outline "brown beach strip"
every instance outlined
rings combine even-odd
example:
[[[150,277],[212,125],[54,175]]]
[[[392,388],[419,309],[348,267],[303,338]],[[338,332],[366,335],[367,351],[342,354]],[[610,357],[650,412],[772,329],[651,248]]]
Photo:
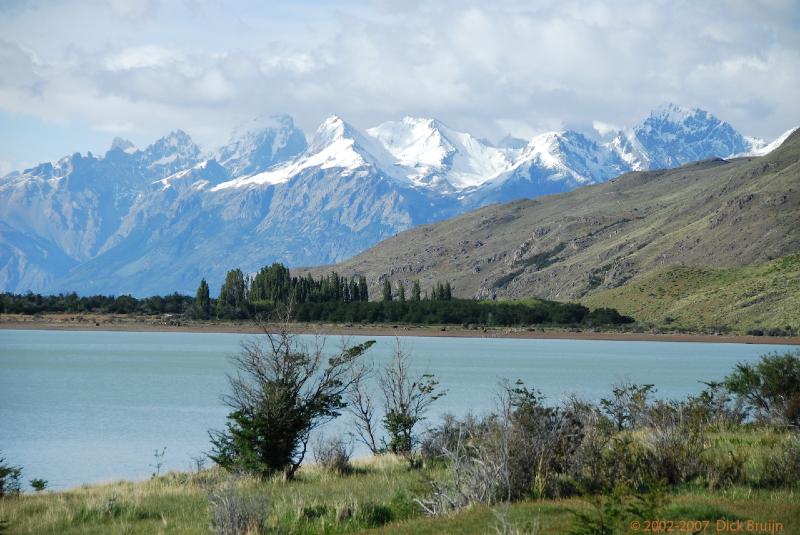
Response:
[[[304,334],[378,336],[456,337],[477,338],[604,340],[631,341],[656,341],[800,345],[800,337],[782,337],[722,334],[637,332],[579,329],[491,327],[470,329],[455,325],[437,326],[331,324],[312,324],[298,323],[291,326],[292,333]],[[171,318],[133,317],[122,315],[93,315],[51,314],[32,316],[2,314],[0,318],[0,329],[86,331],[173,332],[208,333],[262,333],[264,328],[252,322],[210,321],[206,322]]]

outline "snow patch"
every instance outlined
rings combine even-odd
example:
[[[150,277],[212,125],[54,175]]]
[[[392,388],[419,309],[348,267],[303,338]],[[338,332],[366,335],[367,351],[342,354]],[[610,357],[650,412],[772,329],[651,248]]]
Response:
[[[771,143],[767,144],[762,140],[754,138],[747,138],[748,141],[753,140],[756,142],[751,142],[753,147],[751,151],[742,156],[763,156],[768,154],[782,145],[786,140],[789,137],[800,127],[795,127],[786,131],[773,141]]]

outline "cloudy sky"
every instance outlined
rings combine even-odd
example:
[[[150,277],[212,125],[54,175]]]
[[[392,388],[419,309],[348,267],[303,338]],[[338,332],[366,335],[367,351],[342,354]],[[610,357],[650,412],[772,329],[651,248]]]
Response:
[[[360,1],[230,2],[223,0],[3,0],[0,4],[0,172],[80,151],[104,152],[114,136],[127,137],[141,147],[173,129],[182,128],[207,150],[226,141],[232,128],[260,114],[290,113],[309,136],[325,117],[336,112],[360,128],[405,115],[435,116],[454,127],[496,140],[508,132],[524,138],[545,130],[568,127],[588,130],[594,120],[610,125],[632,125],[661,102],[704,107],[746,134],[770,139],[800,122],[800,4],[795,0],[707,2],[671,0],[659,1],[440,1],[388,0]]]

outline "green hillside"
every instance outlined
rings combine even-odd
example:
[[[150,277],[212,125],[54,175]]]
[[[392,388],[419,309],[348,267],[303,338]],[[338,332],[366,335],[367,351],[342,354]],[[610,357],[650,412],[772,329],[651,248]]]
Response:
[[[740,332],[761,329],[800,330],[800,254],[793,254],[777,260],[740,268],[712,268],[683,266],[661,269],[638,278],[623,286],[598,292],[583,299],[583,303],[592,307],[613,307],[642,321],[679,328],[694,329],[705,327],[721,327]]]

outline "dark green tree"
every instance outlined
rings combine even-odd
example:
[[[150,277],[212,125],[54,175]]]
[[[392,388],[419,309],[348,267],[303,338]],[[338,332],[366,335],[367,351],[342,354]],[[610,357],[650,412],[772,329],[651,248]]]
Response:
[[[262,268],[255,276],[250,286],[249,297],[249,302],[270,302],[287,303],[292,292],[293,281],[290,276],[290,272],[287,267],[279,263],[273,263],[271,266]]]
[[[403,283],[399,281],[398,297],[400,302],[405,302],[406,300],[405,288]]]
[[[412,285],[411,297],[411,301],[413,301],[417,302],[421,300],[421,290],[419,280],[415,280]]]
[[[196,319],[209,319],[211,312],[211,304],[208,284],[204,278],[203,278],[200,283],[197,290],[194,305],[192,311],[192,316]]]
[[[443,299],[448,301],[452,299],[452,291],[451,286],[449,282],[446,282],[443,291]]]
[[[7,495],[16,495],[20,493],[21,485],[22,470],[20,467],[7,464],[6,460],[0,453],[0,499]]]
[[[365,276],[360,276],[359,279],[360,301],[364,302],[369,302],[369,297],[367,281]]]
[[[387,302],[392,301],[392,290],[391,283],[387,277],[383,282],[382,297],[382,301]]]
[[[239,268],[228,271],[225,281],[222,286],[217,304],[217,315],[221,317],[234,318],[241,318],[246,317],[247,313],[246,286],[243,273]]]
[[[244,343],[241,353],[233,358],[237,373],[230,378],[231,393],[223,399],[232,410],[225,431],[210,431],[212,446],[211,460],[230,471],[245,471],[263,478],[277,472],[283,472],[291,479],[305,457],[310,432],[324,423],[338,417],[347,404],[343,398],[351,388],[361,380],[363,370],[358,360],[375,342],[371,341],[344,349],[337,355],[327,359],[319,350],[310,351],[304,347],[287,331],[288,323],[284,323],[284,327],[277,336],[265,331],[263,339]]]

